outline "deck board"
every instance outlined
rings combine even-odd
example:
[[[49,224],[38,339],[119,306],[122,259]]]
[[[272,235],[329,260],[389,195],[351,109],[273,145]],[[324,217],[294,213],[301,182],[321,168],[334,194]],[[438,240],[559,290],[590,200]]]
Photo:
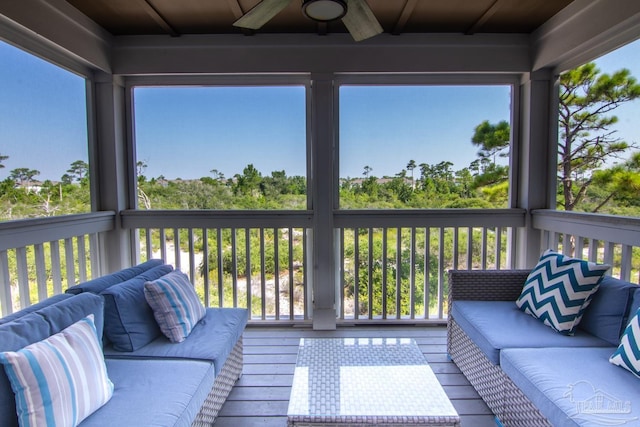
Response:
[[[244,333],[244,364],[243,375],[234,388],[221,410],[214,427],[251,427],[255,426],[268,427],[285,427],[288,404],[295,366],[299,339],[305,337],[407,337],[414,338],[461,417],[461,427],[495,427],[494,416],[456,366],[446,356],[446,328],[438,326],[417,327],[413,326],[367,327],[362,326],[350,327],[340,327],[335,331],[317,331],[304,327],[275,327],[249,326]]]

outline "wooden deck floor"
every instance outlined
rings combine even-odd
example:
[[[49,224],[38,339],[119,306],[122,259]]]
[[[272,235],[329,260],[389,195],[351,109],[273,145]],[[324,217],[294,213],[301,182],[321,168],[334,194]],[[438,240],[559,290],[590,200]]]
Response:
[[[446,358],[446,327],[414,326],[401,327],[397,326],[381,327],[360,326],[340,327],[335,331],[314,331],[309,328],[290,327],[286,328],[256,327],[249,326],[244,335],[244,365],[243,376],[236,385],[222,408],[214,427],[250,427],[254,426],[279,427],[286,427],[286,414],[296,359],[299,339],[303,337],[410,337],[415,339],[461,417],[461,427],[495,427],[494,416],[455,365]]]

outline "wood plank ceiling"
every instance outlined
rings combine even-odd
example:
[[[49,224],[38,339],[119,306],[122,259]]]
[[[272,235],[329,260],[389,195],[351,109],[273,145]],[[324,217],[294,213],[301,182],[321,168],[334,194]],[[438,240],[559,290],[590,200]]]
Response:
[[[234,27],[232,23],[257,4],[259,0],[66,0],[113,35],[153,35],[164,34],[174,36],[190,34],[218,34],[309,33],[326,34],[347,32],[340,20],[322,25],[303,16],[301,9],[302,0],[294,0],[281,12],[258,31],[250,31]],[[386,33],[398,35],[406,33],[530,33],[574,0],[366,0]]]

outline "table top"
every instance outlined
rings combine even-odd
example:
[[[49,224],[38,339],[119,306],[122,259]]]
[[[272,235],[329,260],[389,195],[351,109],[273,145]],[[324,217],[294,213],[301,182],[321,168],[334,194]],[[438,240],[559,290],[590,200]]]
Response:
[[[414,340],[409,338],[303,338],[300,342],[288,411],[288,421],[348,423],[383,423],[458,425],[459,417]]]

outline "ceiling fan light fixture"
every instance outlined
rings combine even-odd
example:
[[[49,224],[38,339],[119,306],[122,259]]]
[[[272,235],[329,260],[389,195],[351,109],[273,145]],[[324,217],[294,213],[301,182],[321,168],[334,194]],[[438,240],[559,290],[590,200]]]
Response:
[[[303,0],[302,11],[310,19],[321,22],[328,22],[342,18],[347,12],[347,6],[346,1],[342,0]]]

